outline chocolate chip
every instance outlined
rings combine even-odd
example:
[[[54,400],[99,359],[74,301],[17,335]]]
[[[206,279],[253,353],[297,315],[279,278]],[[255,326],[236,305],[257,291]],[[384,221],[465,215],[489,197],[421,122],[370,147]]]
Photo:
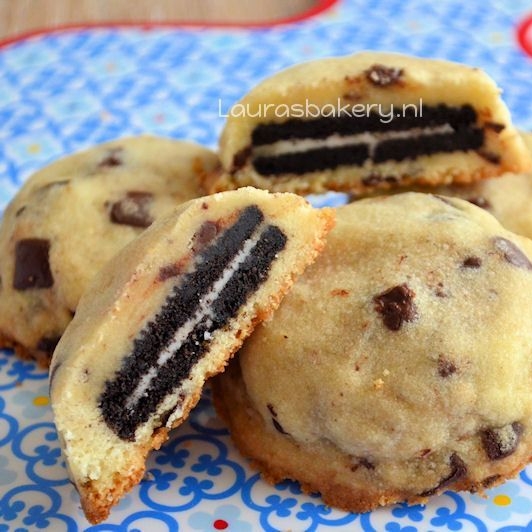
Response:
[[[496,460],[504,458],[510,455],[515,451],[517,447],[524,428],[520,422],[515,422],[502,427],[487,429],[481,432],[481,438],[484,449],[490,460]]]
[[[505,260],[512,265],[523,269],[532,270],[532,264],[526,255],[514,243],[502,237],[494,237],[492,240],[495,247],[502,255]]]
[[[497,133],[499,133],[505,129],[505,126],[502,124],[497,123],[489,121],[484,123],[485,128],[490,129]]]
[[[476,197],[468,198],[467,201],[477,206],[487,210],[492,208],[492,206],[490,202],[485,198],[481,196]]]
[[[194,242],[192,248],[195,253],[196,253],[208,244],[215,238],[219,231],[219,227],[217,223],[212,221],[206,221],[199,228],[194,235],[193,240]]]
[[[383,87],[396,84],[400,82],[403,73],[403,69],[394,68],[378,64],[375,64],[365,71],[366,79],[374,85]]]
[[[129,191],[124,198],[112,204],[110,212],[110,218],[113,223],[138,227],[148,227],[154,221],[149,212],[149,206],[153,199],[153,195],[147,192]]]
[[[467,468],[465,464],[461,458],[454,452],[450,457],[450,464],[451,470],[449,474],[441,480],[437,486],[420,494],[423,497],[427,497],[433,495],[446,486],[450,485],[457,481],[463,477],[467,474]]]
[[[48,288],[54,285],[54,280],[50,269],[49,256],[50,242],[45,239],[31,238],[18,241],[15,246],[15,269],[14,274],[13,287],[18,290],[23,290],[35,288]]]
[[[457,367],[454,362],[450,360],[443,355],[439,355],[437,365],[438,370],[438,374],[443,378],[447,378],[453,374],[457,371]]]
[[[19,217],[26,209],[27,207],[28,206],[24,205],[18,209],[15,214],[15,217]]]
[[[232,172],[236,172],[245,166],[252,153],[252,148],[249,146],[239,151],[234,155],[233,160]]]
[[[417,309],[413,301],[415,294],[406,284],[403,284],[392,288],[374,297],[375,310],[382,315],[383,322],[387,328],[393,331],[399,330],[405,321],[410,322],[417,318]]]
[[[98,164],[98,168],[107,168],[119,166],[123,164],[122,153],[124,148],[120,147],[116,147],[110,149],[102,160]]]
[[[479,257],[473,256],[472,256],[465,258],[462,264],[463,267],[466,268],[476,269],[480,268],[482,264],[482,260]]]
[[[54,336],[52,337],[42,337],[38,342],[36,346],[36,350],[42,351],[50,355],[54,352],[56,346],[60,340],[60,336]]]
[[[273,405],[270,402],[269,404],[268,402],[267,407],[269,411],[273,417],[277,417],[277,414],[275,410]]]

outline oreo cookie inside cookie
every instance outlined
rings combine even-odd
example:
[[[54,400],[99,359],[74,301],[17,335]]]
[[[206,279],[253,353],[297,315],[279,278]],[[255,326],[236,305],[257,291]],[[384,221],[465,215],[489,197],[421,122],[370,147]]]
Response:
[[[254,204],[241,211],[232,226],[218,232],[199,252],[196,256],[192,270],[176,279],[176,285],[155,317],[147,324],[134,341],[132,352],[124,359],[121,369],[107,382],[99,401],[99,407],[108,426],[123,440],[135,440],[135,430],[150,418],[169,394],[179,394],[179,389],[189,377],[195,364],[205,356],[217,330],[223,329],[236,314],[251,294],[255,292],[266,279],[271,266],[277,255],[286,245],[287,237],[277,226],[265,223],[262,211]],[[168,412],[159,413],[162,419],[181,408],[179,403]]]
[[[256,126],[252,134],[252,147],[247,152],[255,169],[259,174],[273,177],[288,173],[299,175],[309,172],[331,169],[346,165],[362,166],[367,160],[377,164],[389,161],[397,162],[426,155],[481,149],[484,144],[484,131],[477,124],[477,113],[470,104],[455,107],[444,104],[429,106],[419,106],[408,104],[403,106],[402,112],[390,117],[371,112],[364,116],[345,114],[309,119],[290,119],[281,123],[264,123]]]

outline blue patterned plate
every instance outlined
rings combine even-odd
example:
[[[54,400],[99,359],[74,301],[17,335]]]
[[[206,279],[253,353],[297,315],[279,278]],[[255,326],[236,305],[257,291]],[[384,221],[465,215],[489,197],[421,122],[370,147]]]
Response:
[[[376,6],[364,0],[345,0],[312,17],[275,27],[246,29],[240,28],[163,27],[147,29],[131,27],[82,28],[32,35],[0,47],[0,211],[30,173],[55,158],[116,137],[146,132],[189,139],[214,147],[228,108],[260,79],[296,62],[323,56],[345,54],[364,49],[388,50],[460,61],[484,68],[499,82],[518,128],[532,129],[532,36],[529,0],[446,1],[436,2],[389,0]],[[517,478],[487,492],[487,498],[449,492],[431,500],[427,506],[396,506],[357,516],[325,507],[317,497],[303,495],[295,483],[267,486],[236,452],[225,429],[213,411],[208,390],[186,424],[173,432],[171,441],[149,458],[147,478],[114,509],[107,524],[90,527],[83,517],[76,492],[68,481],[48,405],[46,373],[31,363],[21,362],[10,351],[0,351],[0,531],[49,530],[155,531],[358,530],[395,532],[436,531],[506,531],[532,530],[532,466]],[[319,205],[344,201],[340,195],[313,198]]]

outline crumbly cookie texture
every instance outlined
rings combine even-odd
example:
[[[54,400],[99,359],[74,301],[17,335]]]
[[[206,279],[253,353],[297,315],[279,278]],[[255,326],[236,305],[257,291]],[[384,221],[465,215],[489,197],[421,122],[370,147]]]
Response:
[[[215,405],[228,423],[235,443],[271,483],[290,478],[299,481],[306,492],[320,492],[326,504],[361,513],[396,501],[420,502],[447,489],[480,491],[517,474],[529,461],[532,454],[532,399],[529,391],[532,374],[532,307],[528,298],[532,287],[532,241],[506,231],[490,214],[463,200],[413,193],[363,200],[338,209],[336,228],[329,234],[326,249],[294,286],[271,320],[258,327],[225,373],[214,378]]]
[[[204,195],[199,183],[200,174],[213,170],[218,163],[217,156],[211,151],[193,143],[149,136],[116,140],[58,160],[30,177],[6,209],[0,228],[0,344],[15,347],[19,355],[34,357],[47,366],[54,348],[76,309],[80,297],[95,274],[106,261],[160,216],[173,210],[179,203]]]
[[[322,59],[295,66],[264,80],[231,109],[220,139],[221,170],[206,176],[206,189],[216,191],[250,185],[277,191],[322,192],[329,189],[365,193],[375,189],[418,184],[431,185],[472,182],[504,173],[525,171],[531,166],[530,156],[513,126],[507,109],[500,97],[500,91],[490,77],[479,69],[445,61],[424,59],[395,54],[368,52],[345,57]]]
[[[223,370],[228,360],[257,324],[270,315],[294,281],[325,245],[325,236],[334,223],[334,209],[313,209],[302,197],[291,194],[273,194],[250,187],[193,200],[183,205],[170,215],[160,219],[104,266],[80,301],[75,317],[63,335],[54,353],[50,371],[51,403],[64,457],[88,520],[94,523],[104,520],[112,506],[143,477],[147,453],[166,441],[168,430],[182,423],[197,402],[206,379]]]

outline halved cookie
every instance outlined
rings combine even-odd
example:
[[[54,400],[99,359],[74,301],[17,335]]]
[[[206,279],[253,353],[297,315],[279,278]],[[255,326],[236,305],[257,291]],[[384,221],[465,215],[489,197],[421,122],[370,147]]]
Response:
[[[277,191],[322,192],[329,189],[364,193],[377,188],[387,188],[397,185],[467,183],[508,172],[523,172],[531,166],[530,157],[512,124],[508,111],[493,80],[479,69],[445,61],[418,58],[395,54],[368,52],[345,57],[320,59],[292,67],[261,82],[230,110],[220,141],[221,171],[208,175],[206,185],[210,192],[250,185]]]
[[[51,402],[62,447],[71,477],[80,494],[82,506],[89,520],[95,523],[106,518],[111,507],[143,477],[147,453],[166,441],[168,430],[182,423],[198,400],[206,379],[223,370],[228,360],[258,323],[270,315],[294,281],[324,246],[325,235],[333,224],[334,210],[314,210],[303,198],[290,194],[273,194],[250,188],[213,195],[186,203],[171,215],[157,221],[106,265],[89,287],[53,356],[50,379]]]

